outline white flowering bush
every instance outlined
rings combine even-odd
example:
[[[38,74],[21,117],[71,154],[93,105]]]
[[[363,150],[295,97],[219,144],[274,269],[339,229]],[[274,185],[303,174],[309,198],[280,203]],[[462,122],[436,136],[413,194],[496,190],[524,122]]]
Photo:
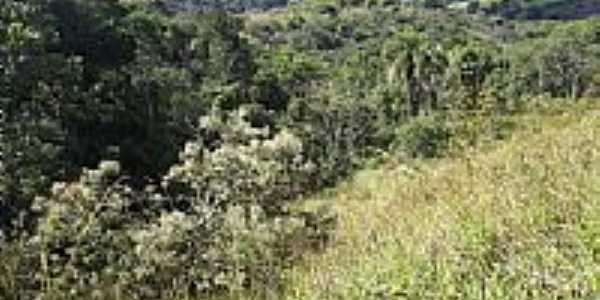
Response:
[[[298,256],[303,246],[310,247],[315,239],[325,239],[321,225],[329,225],[333,219],[324,213],[323,218],[311,213],[290,211],[290,202],[307,190],[313,166],[303,155],[303,146],[300,140],[286,130],[273,134],[266,128],[253,128],[245,121],[243,112],[235,112],[229,116],[228,124],[203,120],[201,130],[214,130],[216,136],[211,147],[206,147],[205,135],[187,144],[178,163],[165,175],[160,186],[148,186],[143,190],[131,188],[120,172],[120,164],[108,160],[99,164],[98,169],[84,170],[79,180],[71,183],[55,183],[48,196],[37,198],[32,208],[40,217],[35,231],[20,250],[18,265],[26,266],[14,271],[22,278],[36,278],[27,282],[9,282],[18,288],[17,297],[30,297],[34,295],[43,299],[117,299],[124,296],[128,299],[173,299],[210,293],[251,289],[259,293],[277,291],[281,283],[280,271]],[[228,138],[227,133],[235,135],[235,139]]]
[[[29,246],[28,250],[36,252],[32,257],[39,260],[30,263],[37,268],[29,271],[36,273],[29,278],[38,278],[35,287],[41,295],[48,296],[63,293],[74,298],[87,296],[97,288],[108,282],[119,284],[122,278],[129,276],[129,271],[136,262],[131,252],[133,241],[125,232],[138,225],[142,218],[136,216],[135,207],[138,203],[138,194],[126,185],[117,182],[121,166],[116,162],[102,162],[97,170],[84,170],[79,181],[71,183],[54,183],[49,197],[38,197],[32,206],[34,210],[43,215],[40,219],[34,237],[28,242]]]
[[[243,120],[244,114],[238,112],[231,116],[232,128],[220,128],[218,122],[201,121],[204,130],[216,130],[220,146],[208,148],[201,139],[188,143],[183,151],[181,163],[173,167],[165,177],[163,185],[174,206],[186,214],[196,216],[206,222],[213,222],[218,246],[212,249],[221,261],[223,268],[216,270],[213,279],[218,280],[208,285],[223,286],[229,289],[254,288],[278,288],[277,269],[286,264],[290,239],[298,240],[298,234],[307,233],[305,218],[292,216],[287,209],[289,202],[308,190],[309,177],[313,170],[314,165],[303,157],[303,146],[300,140],[285,129],[269,138],[268,128],[256,129]],[[231,139],[227,132],[234,132],[235,139]]]

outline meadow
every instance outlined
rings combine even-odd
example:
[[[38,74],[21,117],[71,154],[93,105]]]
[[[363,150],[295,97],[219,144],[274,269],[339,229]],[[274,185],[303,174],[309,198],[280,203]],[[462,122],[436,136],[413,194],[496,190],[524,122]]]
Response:
[[[306,257],[303,265],[289,272],[290,285],[285,300],[345,299],[598,299],[600,290],[600,119],[598,100],[589,100],[573,105],[563,102],[544,106],[512,118],[517,127],[507,140],[481,143],[475,146],[454,151],[444,158],[410,163],[389,162],[380,167],[363,171],[334,190],[312,200],[313,203],[332,203],[339,218],[339,223],[332,246],[323,252]]]

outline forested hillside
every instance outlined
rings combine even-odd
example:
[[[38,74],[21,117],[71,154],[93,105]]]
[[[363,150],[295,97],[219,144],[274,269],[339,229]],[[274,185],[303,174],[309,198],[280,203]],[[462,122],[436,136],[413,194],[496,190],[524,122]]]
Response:
[[[600,1],[596,0],[542,0],[526,1],[510,0],[508,1],[499,1],[493,9],[507,17],[529,19],[550,19],[567,20],[580,19],[600,15]]]
[[[568,107],[582,100],[600,97],[600,19],[540,22],[513,20],[469,10],[454,9],[431,2],[328,0],[300,0],[283,7],[263,1],[204,5],[200,2],[65,0],[0,1],[0,299],[179,299],[223,297],[280,299],[290,288],[289,271],[305,263],[305,257],[330,249],[340,234],[341,217],[333,202],[307,206],[307,200],[353,177],[357,171],[384,165],[390,161],[409,162],[436,160],[478,145],[482,138],[490,143],[508,138],[515,129],[511,117],[537,113],[533,107],[554,103]],[[595,144],[574,142],[576,146],[595,151]],[[596,242],[582,248],[595,253]],[[594,253],[586,263],[599,263]],[[566,289],[566,282],[553,284]],[[584,290],[581,299],[591,295]]]

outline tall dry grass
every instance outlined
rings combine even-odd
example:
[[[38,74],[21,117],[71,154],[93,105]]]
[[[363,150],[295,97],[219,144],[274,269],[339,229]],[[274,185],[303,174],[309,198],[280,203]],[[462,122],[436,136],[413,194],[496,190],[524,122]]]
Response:
[[[518,129],[506,141],[464,148],[454,152],[453,157],[407,165],[393,165],[374,170],[363,171],[328,196],[312,199],[313,203],[332,202],[339,219],[335,243],[324,253],[307,256],[303,265],[290,271],[288,288],[284,300],[355,299],[600,299],[600,115],[595,109],[599,107],[594,101],[577,103],[562,102],[536,105],[529,113],[514,118]]]

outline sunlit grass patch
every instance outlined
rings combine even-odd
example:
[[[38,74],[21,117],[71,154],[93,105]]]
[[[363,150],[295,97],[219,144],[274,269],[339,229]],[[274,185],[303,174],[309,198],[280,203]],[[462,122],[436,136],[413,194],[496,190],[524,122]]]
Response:
[[[596,299],[600,290],[600,139],[600,118],[594,112],[598,105],[594,100],[574,104],[558,102],[514,118],[518,129],[506,141],[482,148],[471,148],[452,158],[445,158],[364,171],[338,188],[336,194],[311,201],[332,202],[339,219],[335,242],[325,253],[307,256],[302,266],[291,271],[286,299]]]

